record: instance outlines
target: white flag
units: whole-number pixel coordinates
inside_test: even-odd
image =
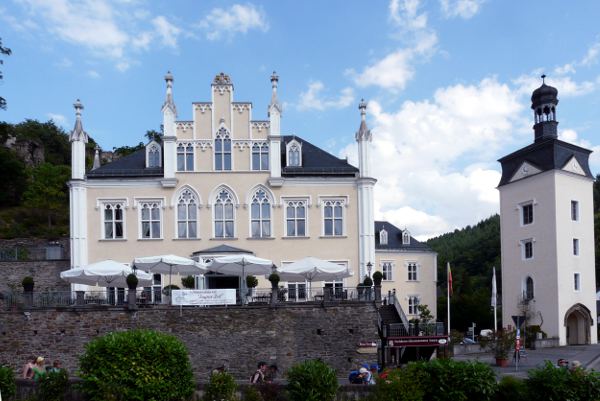
[[[497,305],[497,291],[496,278],[495,267],[493,267],[492,287],[491,304],[492,307],[496,307]]]

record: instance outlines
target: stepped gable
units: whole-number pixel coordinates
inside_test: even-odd
[[[349,164],[347,160],[338,158],[305,140],[295,135],[283,135],[283,143],[281,147],[282,165],[282,176],[286,177],[305,176],[348,176],[353,177],[360,171],[355,167]],[[293,140],[302,143],[302,166],[286,166],[286,145]]]
[[[396,250],[407,251],[411,250],[418,251],[429,251],[433,252],[429,246],[415,239],[414,237],[410,236],[410,244],[403,244],[402,237],[403,231],[387,221],[375,221],[375,246],[376,250]],[[387,245],[382,245],[380,242],[380,232],[384,227],[388,234],[388,241]]]
[[[87,179],[121,177],[163,177],[163,167],[157,167],[147,168],[145,159],[146,155],[145,149],[143,148],[131,154],[115,160],[87,173]]]

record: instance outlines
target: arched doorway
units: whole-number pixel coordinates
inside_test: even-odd
[[[564,323],[566,328],[567,338],[567,345],[582,345],[590,343],[590,329],[592,322],[591,314],[588,308],[581,304],[576,304],[570,308],[565,314],[565,318]]]

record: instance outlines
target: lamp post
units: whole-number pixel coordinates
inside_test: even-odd
[[[371,262],[368,262],[366,266],[367,266],[368,277],[371,277],[371,273],[372,267],[373,266]]]

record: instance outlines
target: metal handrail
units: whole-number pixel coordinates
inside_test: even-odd
[[[394,289],[392,293],[391,295],[390,293],[391,302],[394,306],[396,310],[402,321],[402,323],[407,330],[409,326],[409,322],[398,300],[396,296],[396,290]]]
[[[387,337],[428,336],[445,336],[444,326],[442,322],[434,322],[425,324],[411,323],[406,327],[401,323],[392,323],[387,325]]]

